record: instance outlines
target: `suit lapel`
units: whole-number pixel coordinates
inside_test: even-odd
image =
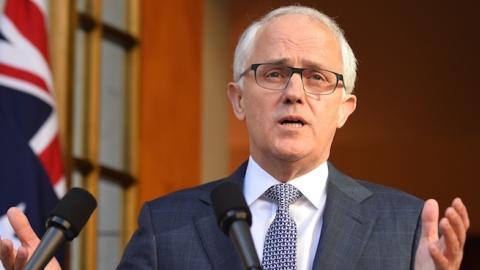
[[[213,189],[220,183],[224,181],[231,181],[237,183],[243,188],[243,180],[245,173],[247,163],[245,163],[230,176],[216,183],[212,183],[199,198],[204,207],[202,209],[206,210],[198,213],[194,217],[193,221],[201,242],[206,252],[213,269],[224,270],[222,269],[241,270],[242,268],[242,264],[238,255],[232,242],[220,229],[211,205],[210,194]]]
[[[369,237],[375,222],[376,214],[362,209],[362,202],[373,194],[371,192],[350,178],[344,175],[329,163],[329,174],[327,188],[327,199],[323,217],[323,222],[321,236],[314,261],[313,269],[317,270],[326,269],[354,269],[357,262]],[[193,220],[203,246],[213,269],[223,269],[242,270],[242,264],[232,242],[219,228],[211,205],[210,192],[217,185],[213,182],[199,198],[203,205],[204,211],[200,211]],[[229,177],[221,181],[232,181],[238,184],[243,188],[243,181],[247,164],[245,163]]]
[[[327,188],[327,198],[323,218],[323,222],[320,240],[317,249],[313,269],[354,269],[357,262],[369,237],[375,222],[376,214],[369,213],[366,217],[366,211],[362,210],[362,201],[371,196],[371,192],[350,178],[344,175],[329,163],[329,174]]]
[[[195,220],[195,226],[196,228],[203,246],[206,252],[213,269],[236,269],[241,270],[241,262],[230,239],[219,229],[214,214]]]

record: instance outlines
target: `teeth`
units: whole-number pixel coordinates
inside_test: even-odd
[[[287,126],[292,127],[301,127],[304,125],[301,123],[283,123],[281,124]]]

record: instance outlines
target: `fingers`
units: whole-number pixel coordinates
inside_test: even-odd
[[[461,255],[463,247],[456,233],[452,227],[449,221],[450,220],[446,218],[442,218],[440,222],[440,228],[442,232],[442,237],[444,237],[445,248],[444,253],[443,251],[445,257],[452,260],[453,261],[457,261],[460,256],[460,260],[462,256],[463,255]]]
[[[452,203],[453,208],[457,211],[462,219],[464,225],[467,230],[470,226],[470,222],[467,209],[460,198],[455,198]]]
[[[33,230],[27,218],[22,211],[15,207],[11,207],[7,212],[8,219],[17,236],[24,245],[35,248],[38,244],[40,240],[39,239]]]
[[[15,258],[15,264],[14,262],[15,268],[13,269],[23,269],[27,262],[28,258],[28,250],[24,247],[20,247],[17,252],[17,254]]]
[[[424,207],[422,211],[422,238],[425,238],[430,241],[437,240],[438,238],[438,227],[439,211],[439,207],[437,201],[432,199],[430,199],[425,202]]]
[[[445,214],[445,218],[448,219],[448,222],[452,229],[452,234],[453,232],[460,243],[458,244],[463,247],[464,242],[465,244],[466,237],[466,233],[467,227],[466,227],[462,218],[458,212],[459,211],[456,211],[454,207],[450,207],[446,209]]]
[[[454,231],[447,218],[442,218],[439,225],[443,235],[439,241],[434,242],[430,243],[429,247],[429,251],[435,265],[435,269],[459,269],[463,255],[463,246],[460,246],[460,243]]]
[[[462,252],[466,239],[466,233],[470,225],[467,209],[459,197],[453,200],[453,201],[451,206],[446,209],[445,214],[446,224],[444,229],[442,226],[442,230],[447,230],[443,233],[449,233],[452,235],[445,235],[446,245],[450,244],[449,247],[454,248],[459,248]],[[452,243],[455,239],[458,243]]]
[[[13,266],[14,268],[15,253],[12,241],[8,240],[0,240],[1,244],[0,249],[0,259],[5,269],[14,269]]]
[[[445,210],[445,214],[438,224],[442,235],[439,241],[432,241],[429,246],[429,251],[435,264],[438,269],[459,269],[463,255],[463,250],[466,239],[466,232],[470,224],[467,210],[462,201],[458,198],[453,200],[452,205]],[[423,220],[423,214],[422,216],[422,222]]]
[[[38,245],[40,240],[33,230],[26,216],[18,208],[12,207],[7,212],[8,219],[17,236],[23,244],[16,252],[10,240],[0,240],[0,258],[6,269],[23,269],[29,258]],[[45,268],[47,269],[61,269],[57,261],[54,257]]]
[[[439,246],[435,243],[430,243],[429,248],[430,256],[431,254],[434,263],[436,267],[434,268],[439,269],[447,269],[449,263],[448,259],[444,256],[442,251],[440,250]]]
[[[0,252],[0,257],[5,268],[6,269],[22,269],[25,265],[28,259],[29,255],[29,249],[33,250],[38,246],[39,240],[32,228],[27,218],[22,211],[17,208],[13,207],[7,211],[7,216],[9,221],[17,236],[22,243],[22,247],[15,251],[13,244],[10,240],[1,240],[2,243]]]

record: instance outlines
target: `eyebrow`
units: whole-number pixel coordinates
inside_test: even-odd
[[[324,70],[327,68],[322,65],[316,62],[309,60],[305,60],[301,62],[305,65],[303,65],[302,68],[305,68],[317,70]],[[271,61],[267,61],[267,63],[275,64],[288,65],[289,59],[287,58],[281,58],[279,59],[275,59]]]
[[[328,68],[325,66],[316,62],[308,60],[304,60],[306,61],[302,61],[304,65],[305,69],[306,68],[317,70],[319,69],[324,70]]]
[[[269,61],[268,61],[265,63],[276,64],[287,65],[286,62],[287,64],[288,60],[287,58],[282,58],[280,59],[276,59]]]

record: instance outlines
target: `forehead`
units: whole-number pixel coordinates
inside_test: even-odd
[[[289,14],[277,17],[266,23],[258,32],[256,38],[251,54],[248,60],[249,64],[253,63],[268,62],[284,60],[287,65],[302,66],[314,64],[322,68],[331,69],[335,71],[341,71],[342,67],[342,58],[339,43],[332,31],[326,25],[319,21],[306,15],[298,14]]]

